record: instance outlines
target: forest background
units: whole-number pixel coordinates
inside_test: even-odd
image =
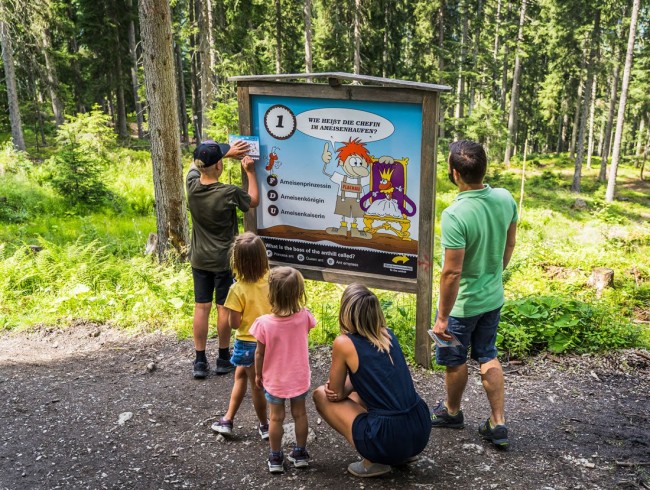
[[[168,247],[170,240],[162,235],[158,255],[144,255],[145,243],[164,207],[153,187],[159,159],[150,155],[157,136],[149,130],[158,113],[147,94],[156,73],[147,70],[145,5],[169,9],[170,46],[168,71],[176,96],[166,104],[176,109],[172,136],[183,148],[182,156],[164,165],[187,168],[195,141],[208,138],[221,140],[238,131],[235,86],[226,79],[233,75],[340,71],[449,85],[454,90],[443,96],[438,161],[443,163],[448,142],[465,137],[484,143],[491,161],[487,183],[508,188],[521,205],[518,247],[505,277],[507,296],[499,342],[503,355],[518,357],[548,349],[553,352],[581,352],[650,344],[650,183],[643,177],[650,141],[650,9],[647,1],[565,0],[427,0],[176,0],[108,0],[100,3],[83,0],[1,0],[0,29],[5,77],[0,87],[0,138],[5,142],[0,159],[0,329],[28,328],[41,324],[64,326],[78,319],[109,323],[123,328],[175,330],[181,338],[191,335],[192,294],[191,275],[181,247]],[[320,321],[311,338],[314,343],[330,342],[338,332],[337,311],[341,285],[309,282],[310,306]],[[388,318],[412,359],[415,317],[414,296],[378,291]],[[445,179],[446,169],[440,164],[436,198],[436,218],[453,199],[456,189]],[[611,268],[614,287],[594,288],[589,280],[595,267]],[[237,162],[228,163],[224,180],[241,183]],[[439,273],[439,223],[437,219],[435,283]]]

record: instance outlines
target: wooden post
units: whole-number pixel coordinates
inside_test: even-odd
[[[419,210],[419,238],[417,272],[416,333],[415,358],[417,363],[425,367],[430,367],[431,361],[431,341],[427,332],[431,327],[432,306],[433,238],[433,232],[435,224],[435,198],[437,131],[437,121],[439,98],[438,94],[428,94],[423,97],[422,108],[423,121],[422,126],[421,168],[420,180],[421,188]]]
[[[249,87],[245,86],[238,86],[237,90],[239,122],[239,130],[241,135],[251,135],[251,113]],[[257,233],[257,218],[256,209],[252,208],[244,214],[244,226],[245,230]],[[245,190],[248,190],[248,180],[246,174],[241,167],[240,171],[242,175],[242,185]]]

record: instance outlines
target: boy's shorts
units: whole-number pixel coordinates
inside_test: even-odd
[[[275,405],[284,405],[287,398],[281,398],[273,396],[269,392],[265,390],[265,397],[268,402]],[[290,401],[299,400],[304,400],[307,396],[309,392],[308,389],[305,393],[289,399]]]
[[[468,347],[471,346],[471,358],[481,363],[485,363],[497,357],[496,341],[497,329],[500,319],[501,307],[475,316],[462,318],[449,316],[448,331],[455,335],[462,345],[454,347],[436,347],[436,364],[452,367],[459,366],[467,362]]]
[[[215,272],[192,268],[194,288],[195,303],[212,303],[215,290],[216,296],[215,301],[217,305],[224,305],[229,290],[234,281],[231,270]]]
[[[251,367],[254,365],[256,348],[257,342],[245,341],[236,339],[234,343],[233,352],[230,361],[233,365],[240,367]]]

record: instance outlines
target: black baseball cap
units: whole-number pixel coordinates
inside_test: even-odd
[[[203,163],[202,167],[205,168],[214,165],[226,155],[230,149],[230,145],[226,144],[219,144],[212,140],[206,140],[198,145],[193,152],[193,156],[194,160],[198,160]]]

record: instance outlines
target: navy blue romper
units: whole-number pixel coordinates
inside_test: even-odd
[[[398,341],[392,331],[388,329],[392,341],[390,355],[380,351],[364,337],[357,334],[347,334],[354,344],[359,360],[359,366],[356,373],[349,372],[351,382],[362,401],[366,404],[368,412],[360,414],[353,420],[352,433],[356,449],[363,457],[374,463],[393,465],[399,464],[423,451],[428,442],[431,429],[431,421],[428,407],[415,391],[412,378]]]

